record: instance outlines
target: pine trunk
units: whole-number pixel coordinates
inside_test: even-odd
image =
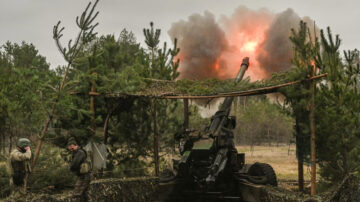
[[[304,179],[303,162],[303,158],[304,158],[302,145],[303,143],[303,141],[299,141],[300,139],[302,140],[302,135],[298,120],[297,116],[295,119],[296,123],[295,127],[296,129],[296,136],[297,136],[296,140],[297,140],[296,144],[298,163],[298,183],[299,191],[303,192],[304,190]]]
[[[154,132],[154,152],[155,170],[155,176],[159,176],[159,150],[158,152],[159,146],[159,141],[157,125],[157,102],[155,99],[153,102],[153,114]]]

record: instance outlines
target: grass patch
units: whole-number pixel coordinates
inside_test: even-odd
[[[250,146],[236,146],[237,150],[241,153],[245,153],[245,163],[249,164],[257,162],[267,163],[271,165],[274,169],[276,173],[278,180],[281,181],[298,180],[298,163],[296,157],[295,149],[295,145],[287,146],[289,145],[282,145],[278,147],[276,146],[254,146],[253,150],[251,150]],[[304,175],[305,181],[310,180],[310,167],[304,166]]]

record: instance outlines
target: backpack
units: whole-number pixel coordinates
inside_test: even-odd
[[[90,156],[85,150],[81,148],[81,150],[85,153],[86,157],[84,161],[84,162],[81,163],[80,168],[80,174],[85,174],[91,172],[92,168],[92,164]]]

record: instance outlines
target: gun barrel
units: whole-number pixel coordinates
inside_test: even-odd
[[[217,134],[217,133],[222,126],[221,126],[224,122],[224,120],[223,119],[229,115],[231,107],[231,105],[234,99],[234,97],[226,97],[224,101],[220,108],[216,113],[211,123],[209,128],[209,132],[213,134],[215,137]],[[245,57],[242,62],[241,67],[237,75],[234,80],[235,84],[242,80],[245,73],[248,68],[249,64],[249,57]]]
[[[238,82],[242,80],[245,73],[248,68],[249,64],[249,57],[245,57],[242,62],[241,67],[237,75],[234,80],[234,83],[237,84]],[[234,98],[235,97],[226,97],[221,107],[220,111],[224,111],[228,109],[230,110],[232,102]]]
[[[235,84],[242,80],[245,73],[248,68],[249,64],[249,57],[245,57],[242,62],[241,67],[234,81],[235,83]]]

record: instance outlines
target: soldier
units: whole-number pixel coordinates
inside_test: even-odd
[[[70,170],[75,173],[78,177],[73,192],[73,196],[75,197],[79,197],[82,201],[86,201],[86,192],[88,188],[90,183],[91,178],[90,180],[91,165],[88,160],[86,151],[79,147],[79,146],[76,141],[73,137],[69,138],[67,146],[68,150],[72,153],[70,165]]]
[[[25,189],[23,188],[25,175],[31,172],[30,161],[31,157],[30,140],[26,138],[20,138],[17,143],[17,147],[10,153],[10,156],[8,160],[8,164],[10,169],[10,182],[11,192],[12,196],[17,197],[21,195],[25,194]]]

